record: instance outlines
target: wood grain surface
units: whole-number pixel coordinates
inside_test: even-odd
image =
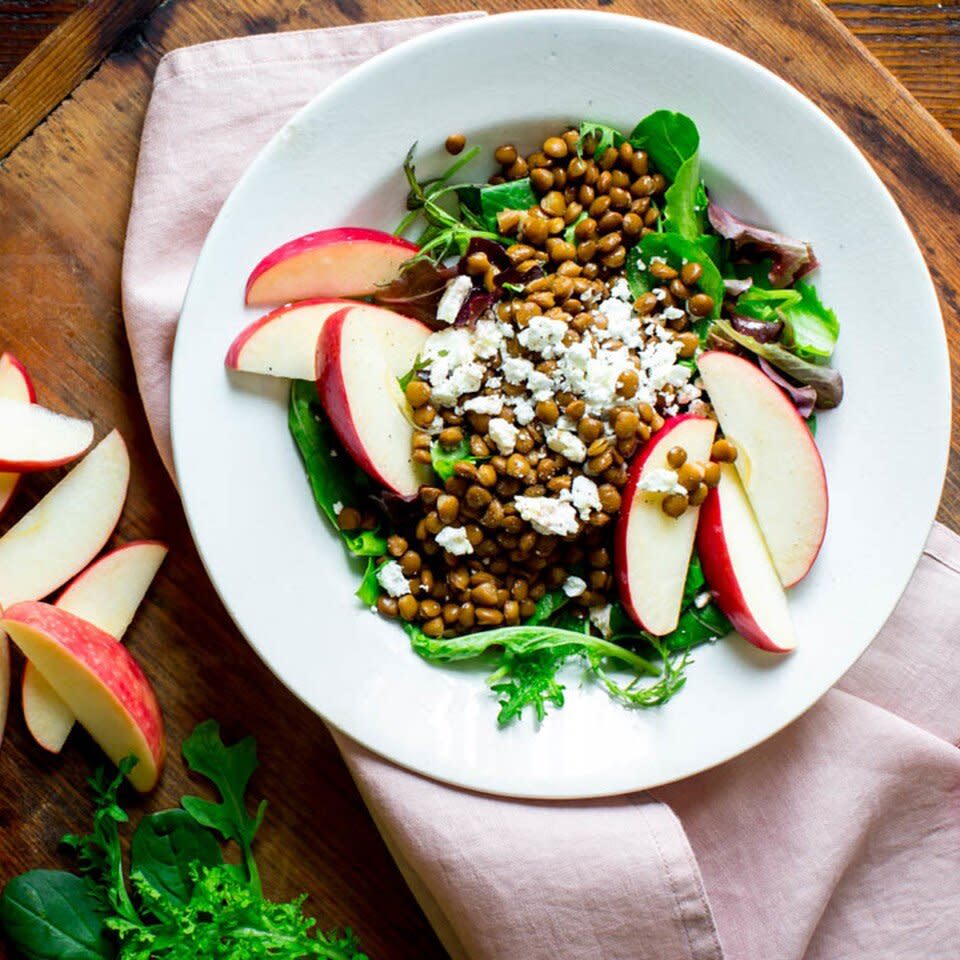
[[[41,402],[95,420],[100,436],[115,424],[128,440],[134,466],[130,494],[114,543],[145,536],[167,539],[172,551],[129,634],[129,646],[158,688],[172,744],[171,763],[157,793],[138,804],[149,810],[174,804],[189,786],[176,747],[197,721],[214,715],[229,735],[256,734],[263,764],[252,791],[272,800],[259,848],[265,886],[278,898],[306,891],[323,923],[349,923],[359,932],[372,958],[441,958],[444,954],[391,861],[323,725],[267,672],[233,627],[202,570],[171,484],[159,463],[139,404],[119,308],[120,261],[140,129],[154,69],[162,53],[185,44],[230,36],[444,12],[469,6],[461,0],[341,0],[295,5],[286,0],[166,0],[143,25],[138,36],[116,52],[0,164],[0,259],[5,283],[0,308],[3,343],[33,370]],[[855,138],[901,204],[928,259],[942,300],[951,344],[960,344],[960,227],[960,147],[821,5],[803,0],[617,0],[603,9],[639,13],[713,37],[769,66],[805,92]],[[54,847],[62,832],[84,826],[91,810],[82,783],[99,756],[85,736],[75,732],[61,757],[47,756],[28,739],[15,697],[0,760],[0,881],[29,867],[62,865]],[[955,445],[940,516],[960,529],[960,450]],[[24,485],[15,513],[27,508],[56,478],[40,474]],[[596,2],[543,0],[519,5],[596,8]],[[493,11],[517,8],[512,0],[491,0],[483,5]]]

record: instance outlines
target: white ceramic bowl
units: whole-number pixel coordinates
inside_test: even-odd
[[[239,628],[282,681],[317,712],[368,747],[411,769],[478,790],[530,797],[582,797],[630,791],[685,777],[733,757],[768,737],[810,707],[854,662],[882,626],[910,577],[934,516],[944,472],[949,432],[948,359],[937,299],[921,255],[897,207],[863,157],[838,128],[793,88],[746,58],[697,36],[656,23],[601,13],[547,12],[499,16],[445,28],[391,50],[345,76],[293,119],[258,157],[224,206],[202,250],[184,307],[174,354],[172,416],[176,466],[189,522],[210,576]],[[436,668],[413,655],[400,628],[373,615],[354,600],[358,572],[318,514],[286,425],[286,382],[225,373],[223,355],[234,334],[257,313],[241,306],[245,278],[263,254],[290,238],[324,227],[353,223],[392,230],[406,194],[400,164],[412,141],[421,143],[420,171],[440,167],[444,137],[457,130],[488,148],[509,139],[529,149],[562,122],[599,118],[629,129],[638,118],[659,107],[684,111],[700,126],[705,179],[720,202],[756,222],[811,240],[823,265],[815,279],[824,301],[835,308],[843,325],[835,362],[845,375],[847,395],[841,408],[821,416],[818,441],[826,463],[831,499],[830,523],[822,553],[810,576],[790,593],[800,648],[785,659],[760,653],[735,637],[696,651],[686,690],[661,710],[630,711],[569,672],[567,704],[537,728],[531,718],[500,731],[482,670]],[[478,161],[472,173],[483,178],[491,169]]]

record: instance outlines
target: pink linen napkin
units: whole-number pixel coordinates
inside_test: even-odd
[[[797,722],[753,751],[710,772],[654,791],[606,800],[565,803],[514,801],[457,790],[404,771],[334,732],[343,755],[392,855],[453,958],[545,960],[723,960],[928,960],[960,957],[960,641],[960,538],[937,525],[907,592],[879,638],[832,692]],[[179,309],[195,258],[223,200],[256,152],[296,109],[349,68],[397,42],[450,21],[442,17],[238,39],[178,50],[161,60],[145,125],[124,259],[124,315],[141,392],[157,445],[169,469],[169,365]]]

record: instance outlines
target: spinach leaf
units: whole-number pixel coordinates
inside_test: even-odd
[[[674,181],[664,194],[664,226],[666,230],[675,232],[689,240],[694,241],[704,232],[704,213],[706,206],[699,206],[697,200],[701,188],[698,154],[694,154],[681,165]]]
[[[618,147],[624,142],[625,138],[621,132],[614,127],[594,121],[584,120],[579,127],[579,139],[577,145],[578,155],[582,156],[584,138],[591,135],[596,141],[594,156],[598,158],[610,147]]]
[[[466,207],[476,213],[483,227],[494,233],[498,233],[497,213],[504,210],[526,210],[538,203],[538,199],[532,188],[530,179],[528,177],[495,185],[468,185],[458,188],[458,195]]]
[[[570,602],[570,598],[561,590],[548,591],[536,602],[534,613],[525,621],[525,625],[530,626],[540,625],[548,621]]]
[[[219,724],[212,720],[199,724],[183,744],[182,751],[188,766],[193,772],[202,774],[216,786],[221,796],[221,802],[217,803],[194,796],[184,796],[181,801],[182,806],[199,825],[218,831],[226,840],[234,840],[241,848],[252,887],[259,893],[259,877],[252,853],[252,842],[266,812],[266,800],[262,801],[253,817],[246,809],[244,795],[250,778],[258,765],[255,740],[250,736],[227,748],[221,737]]]
[[[71,873],[51,870],[33,870],[16,877],[7,883],[0,899],[0,919],[7,937],[27,960],[101,960],[115,957],[117,952],[102,916],[102,905],[86,881]]]
[[[430,450],[431,462],[434,472],[444,481],[448,480],[454,473],[455,464],[461,461],[476,462],[477,458],[471,455],[468,441],[464,439],[452,449],[446,449],[437,441],[432,442]]]
[[[377,576],[378,565],[374,556],[368,556],[366,568],[360,584],[355,594],[365,606],[371,606],[376,603],[381,591]],[[381,551],[379,556],[385,551]]]
[[[398,378],[398,383],[402,391],[405,391],[407,386],[412,380],[416,373],[428,365],[429,361],[424,359],[418,354],[411,369],[404,375]],[[304,383],[307,381],[298,381]]]
[[[823,305],[814,286],[801,281],[796,281],[793,292],[798,296],[797,301],[782,308],[779,314],[786,324],[785,341],[798,356],[813,363],[825,363],[832,356],[839,333],[839,323],[834,311]]]
[[[668,180],[676,181],[682,165],[698,153],[700,141],[699,133],[694,122],[687,115],[667,110],[658,110],[639,121],[628,138],[635,148],[645,150],[656,167]]]
[[[723,278],[712,260],[696,242],[687,239],[676,233],[653,233],[646,236],[628,254],[626,269],[627,280],[634,298],[658,285],[648,272],[648,267],[653,257],[661,257],[671,266],[679,270],[684,261],[701,263],[702,275],[699,284],[701,290],[713,298],[714,306],[710,316],[697,322],[694,327],[703,339],[711,320],[720,316],[724,294]]]
[[[675,630],[659,639],[666,649],[676,652],[689,649],[714,639],[722,638],[732,631],[732,627],[717,605],[711,601],[702,608],[698,609],[695,604],[688,605],[682,612]]]
[[[152,888],[172,900],[184,904],[189,901],[195,882],[195,870],[197,866],[211,867],[224,863],[220,847],[213,835],[184,810],[172,809],[144,816],[131,838],[131,874],[139,873]]]
[[[815,413],[812,413],[805,421],[812,436],[816,438],[817,428],[817,417]]]

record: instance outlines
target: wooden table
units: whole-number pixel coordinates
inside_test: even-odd
[[[101,434],[115,424],[128,440],[134,466],[130,494],[115,542],[152,535],[166,538],[173,550],[128,638],[131,647],[159,688],[174,754],[160,789],[143,804],[147,809],[173,805],[188,787],[176,747],[197,721],[214,715],[232,737],[250,731],[258,737],[263,765],[253,791],[272,800],[259,848],[265,884],[279,898],[307,891],[322,922],[354,925],[374,958],[442,957],[441,950],[380,840],[321,721],[281,687],[241,639],[204,575],[173,489],[155,453],[137,395],[121,322],[119,299],[120,259],[140,129],[153,71],[162,53],[179,46],[227,36],[441,12],[473,5],[459,0],[344,0],[306,5],[274,0],[118,0],[90,0],[0,84],[0,181],[1,347],[15,351],[35,373],[42,403],[94,419]],[[960,344],[960,146],[816,0],[598,0],[603,8],[665,20],[724,42],[771,67],[808,94],[855,138],[894,193],[917,234],[938,285],[951,344]],[[61,833],[85,826],[90,811],[82,779],[100,759],[95,746],[76,733],[61,757],[47,756],[30,741],[14,702],[0,760],[0,882],[28,867],[63,864],[54,847]],[[958,87],[958,9],[955,3],[913,5],[837,2],[836,9],[956,132],[960,126]],[[960,529],[960,449],[955,444],[940,519]],[[34,502],[51,484],[50,476],[35,476],[23,487],[20,509]],[[24,0],[0,0],[0,55],[8,56],[3,17],[29,6]],[[539,0],[518,6],[597,6],[589,1]],[[490,11],[516,8],[512,0],[488,0]]]

